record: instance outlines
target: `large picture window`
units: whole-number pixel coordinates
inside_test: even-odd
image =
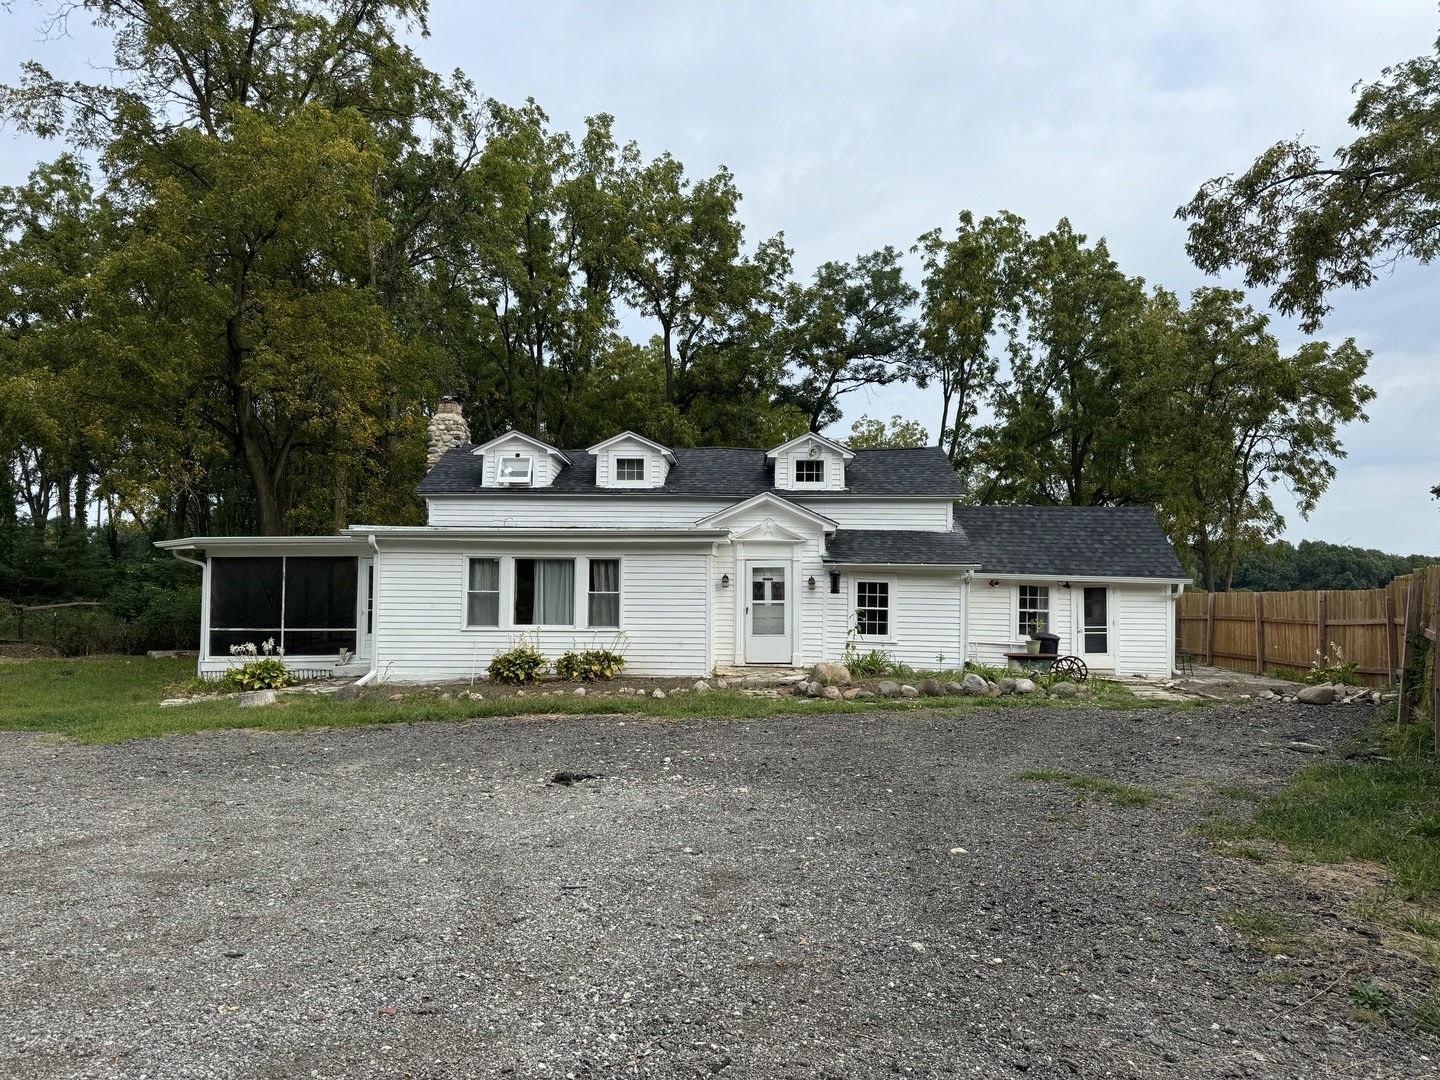
[[[514,622],[520,626],[574,626],[575,574],[574,559],[515,559]]]
[[[289,656],[326,655],[345,649],[354,653],[357,641],[358,558],[352,557],[282,557],[250,558],[216,557],[210,563],[209,653],[213,656],[228,656],[231,646],[252,643],[258,647],[270,639]]]
[[[474,558],[469,560],[466,605],[466,626],[471,627],[495,627],[499,625],[500,602],[499,598],[500,580],[499,560],[494,558]]]
[[[618,628],[620,621],[620,561],[616,559],[591,559],[588,563],[589,582],[588,599],[588,626],[601,628]]]
[[[862,581],[856,582],[856,633],[863,637],[888,637],[890,633],[890,583],[886,581]]]
[[[1023,636],[1028,636],[1037,631],[1049,629],[1049,586],[1020,585],[1019,590],[1019,607],[1018,632]]]

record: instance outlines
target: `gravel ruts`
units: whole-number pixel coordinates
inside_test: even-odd
[[[1353,1019],[1344,998],[1365,938],[1347,956],[1272,961],[1221,925],[1224,912],[1257,903],[1305,906],[1305,888],[1248,862],[1217,857],[1186,830],[1217,798],[1203,781],[1273,783],[1306,760],[1282,747],[1292,739],[1331,745],[1366,719],[1367,709],[1250,706],[1178,712],[982,711],[671,723],[605,718],[510,719],[273,735],[234,731],[86,748],[8,732],[0,741],[0,1075],[21,1078],[647,1076],[820,1077],[922,1076],[1143,1077],[1435,1077],[1440,1055],[1426,1037]],[[1011,779],[1019,769],[1066,768],[1160,789],[1171,797],[1143,810],[1080,802],[1069,788]],[[549,782],[559,772],[599,774],[566,786]],[[1391,957],[1397,977],[1424,978]]]

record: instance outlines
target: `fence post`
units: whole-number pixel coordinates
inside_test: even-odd
[[[1385,597],[1385,639],[1387,670],[1387,686],[1392,687],[1396,685],[1396,671],[1397,651],[1395,637],[1395,622],[1396,614],[1393,594],[1387,589]]]
[[[1440,756],[1440,575],[1433,575],[1435,579],[1434,600],[1431,611],[1430,626],[1426,634],[1432,644],[1432,678],[1431,719],[1433,731],[1433,741],[1435,753]]]
[[[1253,593],[1254,603],[1256,638],[1256,674],[1265,675],[1265,654],[1264,607],[1264,593]]]
[[[1327,606],[1326,602],[1327,594],[1326,590],[1319,590],[1317,594],[1317,622],[1318,652],[1321,665],[1328,667],[1330,662],[1328,637]]]
[[[1207,666],[1213,666],[1214,658],[1214,643],[1215,639],[1214,626],[1214,618],[1215,596],[1214,592],[1208,592],[1207,597],[1206,634],[1207,644],[1206,648]]]
[[[22,605],[17,605],[17,637],[22,644],[26,641],[26,608]]]
[[[1410,689],[1407,685],[1409,670],[1414,658],[1414,638],[1419,620],[1419,585],[1413,581],[1405,590],[1405,613],[1398,702],[1397,707],[1397,722],[1408,724],[1411,720],[1411,708],[1409,700]]]

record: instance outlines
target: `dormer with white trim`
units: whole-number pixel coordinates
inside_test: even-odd
[[[539,440],[519,432],[511,431],[473,449],[471,453],[483,457],[482,487],[503,489],[548,487],[562,468],[570,464],[570,459],[561,451]]]
[[[663,487],[670,468],[675,462],[675,456],[669,448],[627,431],[589,447],[588,452],[596,458],[596,487],[611,489],[650,489]]]
[[[813,432],[807,433],[768,452],[767,458],[774,463],[774,486],[776,490],[792,491],[797,493],[842,491],[846,488],[845,472],[846,464],[854,458],[854,453],[844,446]]]

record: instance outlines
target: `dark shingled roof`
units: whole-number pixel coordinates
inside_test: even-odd
[[[501,498],[510,494],[600,494],[617,497],[669,495],[686,496],[710,496],[743,499],[774,489],[773,462],[767,462],[765,449],[709,448],[674,449],[675,460],[661,489],[603,489],[595,487],[595,457],[584,450],[564,451],[574,464],[562,468],[549,487],[482,488],[483,458],[470,452],[475,446],[468,444],[448,450],[416,489],[421,496],[483,493]],[[859,450],[847,465],[845,491],[779,492],[783,495],[904,495],[960,497],[965,492],[942,450],[937,447],[904,449]]]
[[[826,562],[852,564],[939,565],[974,565],[979,562],[962,531],[944,532],[905,530],[855,530],[839,529],[827,541]]]
[[[1170,543],[1149,507],[993,506],[955,506],[955,524],[964,530],[983,572],[1050,576],[1139,577],[1182,579],[1186,577]]]

